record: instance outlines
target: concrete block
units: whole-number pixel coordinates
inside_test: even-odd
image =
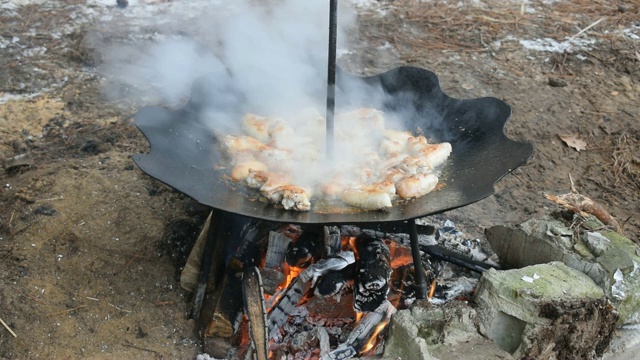
[[[497,271],[492,269],[485,272],[479,282],[476,294],[476,300],[480,332],[497,343],[501,348],[510,353],[516,358],[538,359],[547,358],[567,358],[594,359],[603,354],[610,342],[617,318],[617,314],[601,289],[586,275],[559,262],[530,266],[515,270]]]
[[[504,269],[520,268],[526,266],[558,261],[589,276],[597,284],[601,287],[619,312],[619,324],[640,324],[640,249],[629,239],[613,231],[586,231],[575,237],[573,231],[567,228],[558,220],[548,218],[546,219],[532,219],[516,227],[496,226],[486,229],[485,235],[493,250],[497,254]],[[591,220],[594,229],[603,226],[596,220]]]
[[[444,305],[434,306],[424,301],[415,304],[411,309],[398,311],[391,320],[391,327],[386,342],[383,359],[421,360],[484,359],[490,359],[501,358],[506,360],[513,358],[494,343],[477,333],[477,313],[465,302],[459,302],[455,301]]]

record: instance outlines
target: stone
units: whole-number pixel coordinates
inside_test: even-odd
[[[587,247],[595,257],[600,256],[606,251],[607,251],[610,245],[611,241],[607,238],[601,234],[597,232],[585,232],[583,235],[583,240]]]
[[[573,232],[557,220],[549,218],[544,219],[532,219],[516,227],[494,226],[485,230],[485,235],[492,249],[498,256],[503,269],[512,269],[532,265],[558,261],[589,276],[597,284],[601,287],[619,312],[619,324],[640,324],[640,248],[629,239],[613,231],[594,231],[593,229],[603,228],[603,224],[591,217],[582,225],[591,230],[583,232],[582,236],[568,236]],[[622,275],[622,279],[618,280],[614,279],[616,272]],[[624,296],[618,291],[624,287]]]
[[[492,269],[485,272],[479,282],[476,294],[476,299],[480,332],[516,358],[538,359],[545,358],[566,358],[595,359],[603,354],[611,340],[618,316],[601,288],[594,283],[588,276],[571,268],[560,262],[553,262],[548,264],[535,265],[513,270],[499,271]]]
[[[478,334],[476,324],[477,313],[466,302],[455,301],[439,306],[433,306],[427,301],[419,301],[410,309],[398,311],[392,318],[382,360],[400,359],[407,360],[419,360],[480,359],[512,359],[511,355],[502,350],[494,343]]]
[[[608,352],[603,356],[603,360],[634,360],[638,358],[638,354],[640,351],[640,327],[636,326],[624,327],[616,329]]]

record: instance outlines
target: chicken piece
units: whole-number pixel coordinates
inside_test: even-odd
[[[392,206],[390,195],[383,189],[378,189],[366,187],[362,189],[353,189],[345,191],[342,196],[342,201],[349,205],[365,210],[378,210],[390,207]]]
[[[304,188],[293,185],[285,186],[283,191],[281,203],[286,210],[309,211],[311,206],[309,199],[309,193]]]
[[[262,142],[266,143],[269,139],[269,130],[272,120],[266,117],[259,116],[254,114],[248,113],[243,116],[242,121],[242,128],[248,135],[257,139]]]
[[[402,163],[397,167],[402,170],[408,174],[414,174],[425,173],[431,171],[431,167],[428,164],[423,158],[419,157],[414,157],[410,156],[406,158],[402,161]]]
[[[342,200],[348,204],[366,210],[376,210],[392,206],[391,203],[392,198],[396,197],[396,188],[392,181],[384,180],[365,187],[355,188],[348,190],[343,193]]]
[[[379,164],[379,170],[380,172],[384,172],[401,164],[408,155],[406,154],[396,154],[386,159]]]
[[[416,157],[420,157],[427,165],[433,169],[446,161],[452,150],[451,144],[447,142],[442,142],[444,143],[428,145],[416,153]]]
[[[231,178],[235,181],[245,181],[249,174],[250,170],[259,171],[267,171],[267,165],[257,160],[249,160],[242,162],[238,163],[231,171]]]
[[[237,152],[246,150],[253,151],[259,151],[266,146],[261,142],[255,138],[248,136],[240,136],[236,137],[231,135],[227,135],[223,137],[223,143],[228,152],[232,155]]]
[[[260,189],[267,181],[270,175],[269,171],[249,169],[246,179],[247,187],[255,189]]]
[[[414,174],[406,177],[398,181],[396,188],[397,194],[404,199],[418,198],[432,191],[438,183],[438,177],[432,174]]]
[[[402,153],[404,151],[406,144],[403,144],[399,141],[388,139],[383,139],[380,144],[380,152],[387,157]]]
[[[429,144],[425,137],[421,135],[414,137],[413,136],[408,139],[406,148],[407,152],[411,154],[415,154],[417,153],[428,146],[429,146]]]
[[[394,168],[390,169],[385,172],[385,180],[391,181],[395,186],[401,179],[402,179],[407,176],[405,172],[403,170]]]
[[[403,146],[406,146],[410,138],[413,138],[413,135],[408,131],[401,131],[389,129],[385,129],[383,134],[385,139],[387,139],[391,141],[397,142]]]
[[[291,175],[284,173],[270,173],[268,178],[266,182],[261,186],[260,191],[265,197],[269,198],[272,192],[279,187],[290,184],[292,180]]]
[[[293,154],[291,150],[265,146],[257,155],[258,159],[266,163],[269,167],[276,168],[285,168],[292,158]]]
[[[384,120],[383,113],[377,109],[369,108],[360,108],[355,110],[341,113],[336,116],[336,123],[341,127],[348,129],[353,128],[353,126],[365,126],[370,129],[373,128],[384,130]]]

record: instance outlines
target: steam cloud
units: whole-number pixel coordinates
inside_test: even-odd
[[[329,4],[327,0],[287,0],[259,1],[241,0],[201,9],[202,15],[191,19],[179,19],[171,22],[161,19],[166,32],[165,39],[146,47],[115,45],[103,48],[104,63],[102,70],[108,78],[117,78],[131,89],[130,97],[148,97],[150,89],[162,103],[180,106],[190,98],[193,82],[206,76],[209,99],[203,100],[210,105],[204,113],[216,133],[240,133],[240,119],[237,109],[266,116],[290,116],[301,109],[316,108],[319,115],[324,115],[326,89]],[[356,150],[370,144],[371,139],[365,130],[361,139],[352,138],[335,152],[340,154],[339,162],[331,164],[296,164],[291,167],[305,169],[294,174],[294,180],[304,185],[316,185],[322,176],[331,176],[336,166],[356,169],[361,167],[363,160]],[[356,27],[353,9],[348,6],[339,6],[338,48],[345,48],[346,32]],[[377,98],[381,105],[382,90],[349,83],[348,88],[351,97]],[[386,115],[387,127],[395,127],[389,124],[391,116]],[[107,88],[112,94],[121,87]],[[300,124],[293,124],[297,131]]]

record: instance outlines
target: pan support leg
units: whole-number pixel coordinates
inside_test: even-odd
[[[422,260],[419,248],[417,228],[416,226],[415,219],[411,219],[407,221],[408,228],[408,232],[410,237],[410,241],[411,249],[413,260],[415,277],[416,297],[419,299],[425,299],[427,296],[427,291],[428,287],[424,270],[422,264]]]

